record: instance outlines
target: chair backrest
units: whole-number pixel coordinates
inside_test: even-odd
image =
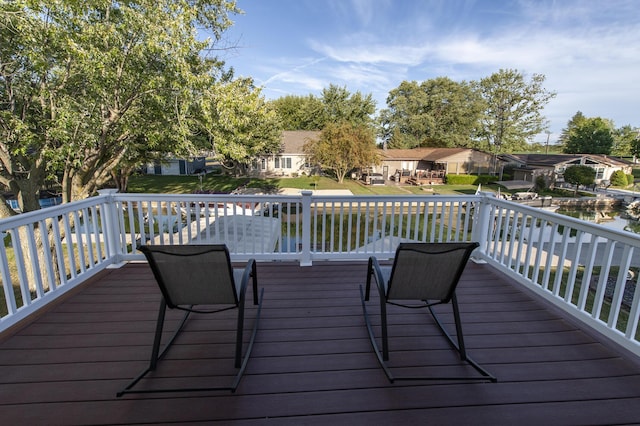
[[[183,305],[214,304],[238,304],[238,299],[233,270],[228,249],[223,243],[215,245],[146,245],[139,248],[143,252],[147,259],[168,306],[173,308]]]
[[[397,249],[387,289],[387,300],[439,300],[446,303],[450,300],[454,293],[465,266],[472,252],[480,245],[476,242],[467,243],[449,242],[441,243],[401,243]]]

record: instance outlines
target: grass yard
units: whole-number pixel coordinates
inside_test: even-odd
[[[439,185],[419,187],[415,186],[402,186],[393,184],[369,186],[359,181],[347,179],[342,183],[328,177],[307,177],[259,179],[255,178],[238,178],[210,174],[203,177],[201,184],[199,176],[177,176],[143,175],[132,176],[129,181],[128,192],[133,193],[193,193],[200,190],[223,193],[229,193],[239,187],[257,188],[269,193],[275,193],[284,188],[293,188],[313,190],[344,189],[350,190],[354,195],[405,195],[410,194],[419,195],[440,194],[444,195],[467,194],[473,194],[476,190],[476,185]],[[492,188],[487,185],[486,190],[498,190]]]

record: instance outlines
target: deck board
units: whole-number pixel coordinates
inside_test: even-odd
[[[182,424],[295,425],[424,424],[427,418],[430,424],[640,424],[640,362],[576,323],[486,265],[469,264],[463,275],[458,293],[467,346],[473,357],[498,377],[499,383],[448,382],[444,381],[389,383],[378,365],[367,336],[359,296],[359,286],[364,283],[366,264],[355,262],[322,262],[310,267],[275,262],[258,264],[259,285],[265,289],[263,312],[255,347],[246,373],[236,393],[214,392],[127,395],[117,399],[114,394],[146,365],[160,297],[147,264],[132,264],[103,273],[98,279],[0,343],[0,410],[4,424]],[[141,383],[141,387],[204,386],[231,381],[235,314],[231,311],[217,316],[194,316],[152,378]],[[463,374],[470,370],[459,362],[425,312],[390,307],[391,365],[396,373]],[[453,317],[445,306],[441,313],[444,324],[453,326]],[[375,330],[379,324],[376,302],[369,308]],[[169,313],[166,329],[176,326],[179,315]],[[252,324],[256,308],[249,307],[247,324]]]

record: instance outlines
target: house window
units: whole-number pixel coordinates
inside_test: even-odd
[[[274,168],[279,169],[277,168],[290,169],[292,168],[292,161],[290,157],[275,157],[274,166]]]
[[[595,169],[596,171],[596,175],[595,179],[603,179],[604,177],[604,167],[599,167]]]
[[[261,170],[265,170],[266,168],[266,159],[262,158],[261,161],[261,165],[260,163]]]

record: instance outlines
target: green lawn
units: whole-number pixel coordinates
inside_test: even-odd
[[[457,194],[473,194],[476,190],[476,185],[439,185],[419,187],[415,186],[401,186],[393,184],[371,186],[365,185],[358,181],[347,179],[341,184],[334,180],[326,177],[305,177],[261,179],[237,178],[210,174],[202,178],[202,186],[198,176],[176,176],[142,175],[130,177],[128,191],[134,193],[193,193],[200,190],[223,193],[228,193],[243,185],[252,188],[259,188],[267,192],[277,193],[281,188],[316,189],[320,190],[333,189],[347,189],[356,195],[403,195],[412,194],[419,195],[440,194],[444,195]],[[488,185],[487,190],[492,190]],[[497,187],[493,190],[497,191]]]

